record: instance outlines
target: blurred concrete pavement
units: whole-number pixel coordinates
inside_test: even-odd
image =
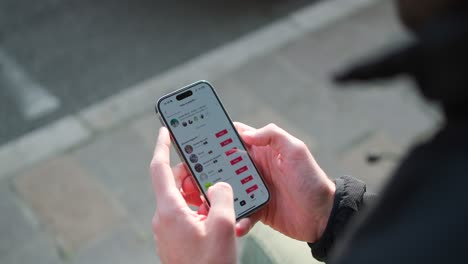
[[[140,81],[161,73],[201,54],[230,42],[245,34],[286,16],[291,12],[311,3],[307,0],[266,0],[262,1],[228,0],[224,1],[206,0],[189,1],[183,0],[103,0],[99,1],[45,0],[41,1],[21,0],[1,0],[0,5],[0,118],[0,145],[51,122],[87,107]]]
[[[256,127],[274,122],[306,142],[319,163],[331,178],[350,173],[366,181],[370,189],[377,191],[381,188],[398,159],[410,144],[427,136],[437,127],[439,120],[437,111],[421,102],[408,80],[402,79],[386,83],[373,83],[360,88],[338,89],[329,80],[329,76],[335,71],[369,53],[381,51],[390,43],[405,36],[396,19],[392,5],[389,1],[369,0],[352,1],[331,0],[301,10],[241,39],[186,63],[73,115],[64,118],[45,128],[28,135],[0,149],[0,263],[157,263],[150,223],[155,206],[148,169],[159,125],[153,110],[153,103],[158,96],[197,79],[208,79],[213,83],[232,118]],[[261,225],[249,238],[239,241],[241,263],[314,263],[306,243],[291,240]],[[366,163],[366,156],[372,153],[393,153],[397,159],[384,160],[374,165]],[[173,150],[172,160],[175,164],[179,160]]]

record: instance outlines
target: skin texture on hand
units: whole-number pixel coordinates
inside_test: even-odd
[[[203,205],[197,213],[189,208],[182,192],[177,188],[176,181],[177,174],[182,170],[172,170],[169,161],[170,137],[167,129],[163,127],[160,131],[150,168],[157,204],[157,208],[152,222],[157,251],[162,263],[236,263],[235,236],[235,216],[233,200],[233,193],[230,185],[226,183],[218,183],[208,189],[208,196],[211,202],[211,207],[209,211]]]
[[[241,123],[237,123],[236,127],[247,146],[250,154],[261,172],[271,193],[271,201],[265,208],[252,216],[247,230],[257,221],[259,220],[291,238],[309,242],[314,242],[320,238],[326,226],[333,204],[335,186],[318,165],[305,144],[274,124],[271,124],[259,129],[255,129]]]
[[[249,217],[241,220],[236,224],[236,236],[243,236],[254,226],[256,222],[261,221],[278,231],[292,238],[309,242],[315,242],[320,238],[326,226],[333,205],[335,186],[318,165],[305,144],[282,129],[275,125],[271,124],[259,129],[253,128],[241,123],[235,123],[236,128],[244,141],[252,158],[263,177],[270,191],[271,199],[267,206]],[[182,188],[182,194],[191,205],[200,206],[200,210],[206,211],[194,182],[185,166],[180,164],[174,169],[176,177]]]

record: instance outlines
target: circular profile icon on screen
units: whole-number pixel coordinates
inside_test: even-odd
[[[193,147],[190,145],[186,145],[184,148],[184,149],[187,154],[191,154],[193,151]]]
[[[170,122],[171,126],[175,128],[179,126],[179,121],[176,119],[172,119]]]
[[[205,173],[201,173],[200,176],[199,176],[202,181],[206,181],[208,179],[208,175]]]
[[[194,163],[198,161],[198,159],[197,155],[193,154],[189,156],[189,158],[192,163]]]
[[[203,166],[199,163],[197,163],[196,165],[195,163],[194,169],[195,167],[195,171],[200,172],[204,171],[203,170]]]

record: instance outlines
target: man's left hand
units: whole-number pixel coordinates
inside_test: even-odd
[[[208,195],[211,205],[210,209],[202,205],[197,213],[188,206],[190,198],[184,195],[177,187],[174,173],[170,166],[169,153],[171,141],[168,129],[161,127],[150,168],[157,204],[157,208],[152,222],[157,251],[162,263],[236,263],[235,236],[235,217],[232,188],[229,184],[220,182],[209,188]]]

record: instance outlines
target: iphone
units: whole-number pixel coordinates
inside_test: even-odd
[[[237,220],[251,214],[269,202],[270,194],[263,179],[247,151],[247,150],[212,85],[206,81],[199,81],[163,96],[156,102],[156,111],[162,124],[170,131],[171,137],[181,159],[185,162],[196,182],[200,191],[209,205],[207,194],[208,188],[218,182],[225,182],[231,185],[234,193],[234,206]]]

